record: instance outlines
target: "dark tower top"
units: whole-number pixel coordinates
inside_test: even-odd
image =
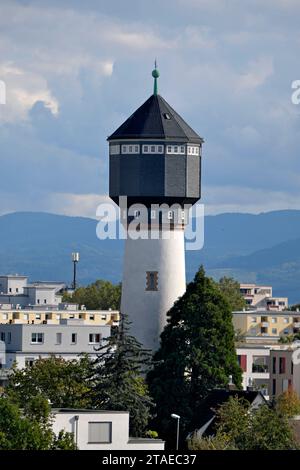
[[[154,203],[187,203],[194,204],[201,196],[201,149],[203,140],[161,96],[157,94],[157,79],[159,75],[157,67],[152,73],[154,80],[154,94],[147,99],[108,139],[110,146],[110,185],[109,190],[110,196],[117,204],[120,196],[128,196],[128,204],[141,203],[148,205]]]

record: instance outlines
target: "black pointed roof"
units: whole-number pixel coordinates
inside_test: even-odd
[[[108,140],[131,139],[159,139],[173,140],[181,142],[187,142],[200,143],[204,141],[160,95],[152,94],[112,135],[108,136]]]

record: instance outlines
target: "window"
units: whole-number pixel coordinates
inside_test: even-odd
[[[34,344],[42,344],[44,341],[44,334],[42,333],[32,333],[31,336],[31,343]]]
[[[116,145],[112,144],[110,146],[110,155],[116,155],[120,154],[120,145]]]
[[[170,154],[185,154],[185,146],[171,145],[170,144],[167,148],[167,153]]]
[[[135,145],[131,144],[132,145],[122,145],[122,154],[138,154],[139,152],[140,147],[139,145]]]
[[[172,211],[168,211],[168,218],[169,220],[173,220],[174,218],[174,212]]]
[[[198,155],[200,154],[199,150],[199,146],[191,146],[189,145],[187,149],[188,155]]]
[[[2,315],[3,320],[7,320],[8,318],[8,313],[7,315],[6,313]]]
[[[89,316],[89,320],[95,320],[95,315],[91,314]]]
[[[90,333],[89,336],[89,343],[92,344],[99,344],[101,341],[101,334],[95,333],[97,334],[93,333]]]
[[[279,360],[279,372],[280,374],[284,374],[286,371],[286,358],[284,357],[280,357]]]
[[[41,318],[41,314],[36,314],[35,317],[35,319],[40,320]]]
[[[112,442],[112,422],[89,422],[88,425],[88,443],[97,443],[108,444]]]
[[[74,319],[75,318],[75,314],[69,314],[69,319]]]
[[[9,288],[9,292],[11,293],[12,292],[12,288]]]
[[[276,357],[273,357],[272,360],[272,370],[273,374],[276,374]]]
[[[101,320],[106,320],[106,315],[102,315],[101,318]]]
[[[271,322],[273,323],[277,323],[277,318],[276,317],[272,317]]]
[[[40,299],[37,299],[37,304],[40,304]]]
[[[20,292],[19,291],[18,287],[17,289],[16,287],[16,293]]]
[[[157,291],[158,289],[158,272],[156,271],[149,271],[147,272],[146,273],[146,291]]]
[[[34,358],[28,357],[26,358],[25,359],[25,367],[32,367],[34,363]]]
[[[282,384],[282,392],[286,392],[288,390],[289,386],[289,380],[287,379],[283,379]]]
[[[284,318],[283,321],[285,324],[289,323],[289,318]]]
[[[29,315],[27,314],[23,314],[24,321],[25,320],[29,321],[27,320],[29,320]]]
[[[58,332],[60,333],[56,333],[56,344],[59,345],[62,343],[62,333]]]
[[[287,328],[285,329],[284,329],[283,333],[285,334],[289,334],[289,329]]]
[[[277,328],[272,328],[272,334],[277,334]]]
[[[4,341],[5,343],[5,332],[1,332],[1,341]]]
[[[76,333],[72,333],[71,338],[71,344],[76,344],[77,342],[77,335]]]
[[[164,113],[163,115],[166,120],[171,120],[171,117],[169,113]]]
[[[150,153],[154,154],[158,153],[161,154],[164,152],[164,146],[162,145],[143,145],[143,153]]]
[[[266,373],[268,372],[268,368],[267,357],[263,356],[253,356],[252,368],[252,372],[255,373]]]
[[[7,343],[10,344],[11,342],[11,332],[8,332],[7,337]]]
[[[44,299],[44,304],[47,304],[47,299]]]
[[[251,320],[252,323],[256,323],[257,321],[257,317],[252,317]]]

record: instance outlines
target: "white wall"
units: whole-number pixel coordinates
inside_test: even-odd
[[[176,230],[168,233],[169,239],[141,239],[133,240],[129,237],[126,241],[123,272],[122,289],[121,312],[127,314],[132,323],[130,332],[146,347],[153,350],[159,349],[159,337],[166,323],[166,314],[178,298],[183,295],[186,289],[184,242],[184,230]],[[158,291],[146,291],[146,271],[158,271]]]
[[[135,438],[130,444],[129,435],[129,412],[116,412],[89,410],[85,411],[79,410],[70,410],[70,412],[58,412],[53,409],[54,417],[53,430],[57,435],[61,429],[75,434],[75,415],[79,416],[78,423],[78,436],[77,445],[80,450],[164,450],[164,442],[160,440],[148,439],[139,441]],[[88,422],[112,422],[112,444],[88,444]]]

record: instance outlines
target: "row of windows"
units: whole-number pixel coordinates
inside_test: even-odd
[[[31,336],[31,344],[43,344],[44,342],[44,333],[32,333]],[[101,334],[97,333],[90,333],[89,336],[89,344],[99,344],[101,341]],[[8,332],[6,337],[5,332],[1,332],[1,341],[4,341],[4,343],[6,339],[8,344],[11,343],[11,332]],[[59,345],[62,343],[62,333],[58,332],[60,333],[56,333],[56,344]],[[77,342],[77,333],[71,333],[71,344],[76,344]]]
[[[64,318],[73,319],[77,318],[81,319],[83,318],[83,314],[70,314],[66,315],[65,312],[63,316]],[[34,317],[37,321],[42,319],[42,314],[35,314]],[[95,314],[88,314],[88,319],[92,321],[95,320]],[[29,314],[27,313],[23,313],[25,314],[22,314],[23,319],[28,321],[29,319]],[[2,314],[2,319],[4,320],[8,320],[9,316],[7,313],[3,313],[5,314]],[[47,320],[51,319],[51,314],[46,313],[45,316],[45,320]],[[62,316],[61,314],[56,314],[55,316],[57,320],[61,320]],[[106,320],[107,316],[106,314],[102,314],[101,316],[101,320]],[[17,314],[19,319],[21,315],[19,312],[14,312],[14,319],[16,314]],[[32,315],[31,313],[31,317],[32,319]]]
[[[166,148],[167,154],[185,154],[187,149],[188,155],[200,155],[200,146],[194,146],[188,145],[187,147],[184,145],[167,145]],[[116,155],[120,154],[120,149],[122,154],[140,154],[140,145],[136,144],[128,145],[128,144],[120,146],[121,145],[110,145],[110,155]],[[150,145],[146,144],[142,146],[142,154],[164,154],[164,145]]]
[[[251,322],[253,323],[257,323],[259,321],[258,317],[251,317]],[[284,319],[283,317],[283,323],[289,324],[288,323],[290,322],[290,318],[289,317],[285,317]],[[272,317],[271,319],[271,323],[277,323],[277,319],[276,317]],[[293,322],[294,322],[298,323],[300,319],[296,318],[293,318]],[[267,316],[266,319],[263,319],[263,316],[261,320],[263,322],[268,322]]]

